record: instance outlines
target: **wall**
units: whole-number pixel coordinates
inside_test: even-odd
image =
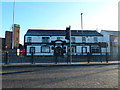
[[[101,31],[102,36],[103,34],[103,39],[102,40],[103,42],[107,42],[108,43],[107,52],[110,52],[110,37],[108,33],[104,31]],[[103,48],[103,52],[106,52],[105,48],[104,50]]]
[[[11,49],[12,47],[12,36],[13,32],[11,31],[6,31],[5,34],[5,40],[6,48]]]
[[[118,36],[110,35],[110,39],[111,47],[111,53],[113,58],[117,58],[118,56]]]
[[[20,39],[19,36],[20,38],[20,27],[14,27],[14,48],[18,48]]]
[[[28,45],[27,48],[26,53],[27,51],[27,55],[31,55],[30,51],[30,47],[35,47],[35,54],[33,55],[53,55],[54,51],[53,53],[53,50],[51,50],[51,45],[50,48],[50,53],[41,53],[41,46],[39,45]]]
[[[36,43],[34,42],[38,43],[42,43],[42,37],[49,37],[50,38],[50,42],[53,41],[57,40],[57,37],[62,37],[62,39],[60,40],[65,41],[69,41],[65,39],[65,36],[25,36],[25,42],[27,42],[27,37],[32,37],[32,41],[30,42],[32,42]],[[94,36],[90,36],[86,37],[86,43],[95,43],[94,40]],[[73,36],[71,37],[75,37],[76,43],[82,43],[82,37],[80,36]],[[97,36],[98,38],[98,42],[102,42],[103,41],[102,36]]]
[[[0,38],[0,51],[2,51],[2,38]]]
[[[27,52],[31,51],[29,50],[31,46],[32,48],[32,46],[36,47],[36,54],[34,55],[53,55],[54,54],[54,50],[51,49],[52,46],[50,46],[50,53],[41,53],[41,44],[38,44],[38,43],[42,43],[42,37],[49,37],[50,38],[50,42],[49,43],[52,41],[58,40],[57,39],[57,37],[61,37],[62,39],[60,40],[68,42],[69,41],[65,39],[65,36],[25,36],[25,42],[27,42],[27,37],[32,37],[31,41],[32,40],[31,42],[36,43],[37,43],[35,46],[35,44],[31,45],[28,45],[27,48]],[[96,43],[94,41],[94,37],[97,37],[95,36],[86,36],[86,43]],[[82,36],[73,36],[71,37],[75,37],[76,43],[82,43]],[[81,51],[82,46],[76,46],[76,52],[78,55],[81,54],[81,53],[82,49]],[[103,42],[102,36],[97,36],[98,38],[98,42]],[[87,48],[87,52],[91,52],[90,51],[89,49],[91,48],[87,45],[83,46]],[[105,52],[104,48],[103,50],[102,48],[102,52]],[[66,47],[66,53],[67,51],[67,45]],[[30,53],[26,54],[29,55],[30,55]],[[83,52],[85,52],[84,49]],[[38,52],[40,53],[37,53]]]

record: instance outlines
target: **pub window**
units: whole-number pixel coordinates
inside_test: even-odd
[[[61,37],[57,37],[57,40],[61,40]]]
[[[62,37],[57,37],[57,40],[62,40],[64,38]]]
[[[35,47],[30,47],[30,53],[35,53]]]
[[[50,47],[48,46],[42,46],[41,48],[41,52],[44,53],[49,53],[50,51]]]
[[[100,47],[91,47],[92,54],[93,53],[100,53]]]
[[[49,41],[49,37],[42,37],[42,42],[44,43],[48,43]]]
[[[96,37],[94,37],[94,42],[98,42],[98,38]]]
[[[31,42],[31,37],[27,37],[27,42]]]
[[[72,53],[75,53],[76,51],[76,46],[72,46],[71,49],[72,47]]]
[[[86,37],[82,37],[82,42],[86,42]]]
[[[71,37],[71,42],[75,43],[75,37]]]
[[[71,46],[71,52],[74,53],[76,52],[76,46]],[[70,48],[68,48],[68,52],[70,52]]]

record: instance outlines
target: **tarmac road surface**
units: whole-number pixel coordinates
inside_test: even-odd
[[[93,66],[56,66],[38,67],[3,67],[3,69],[2,74],[3,72],[2,79],[2,88],[118,88],[118,65],[95,65]]]

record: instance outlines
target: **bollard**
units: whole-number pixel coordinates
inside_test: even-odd
[[[34,58],[33,57],[34,55],[32,51],[31,56],[31,64],[35,63],[34,62]]]
[[[106,63],[108,63],[108,53],[106,51]]]
[[[91,53],[88,52],[87,55],[87,60],[89,64],[91,57]]]
[[[5,64],[8,64],[8,52],[6,52],[5,55]]]
[[[67,63],[68,65],[69,58],[67,55]]]
[[[102,64],[102,58],[103,60],[102,52],[100,56],[101,57],[100,60]]]
[[[58,58],[57,54],[56,56],[55,54],[54,57],[55,64],[57,64]]]
[[[69,61],[69,55],[67,55],[67,65]]]

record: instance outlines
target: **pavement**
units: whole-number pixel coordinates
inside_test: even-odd
[[[50,66],[89,66],[93,65],[91,66],[96,65],[116,65],[120,64],[120,61],[109,61],[108,63],[104,62],[89,62],[91,63],[85,62],[79,62],[65,63],[56,63],[58,64],[52,63],[33,63],[35,64],[27,63],[12,63],[4,64],[0,63],[1,66],[4,67],[29,67],[33,66],[31,67],[39,66],[43,67]]]

